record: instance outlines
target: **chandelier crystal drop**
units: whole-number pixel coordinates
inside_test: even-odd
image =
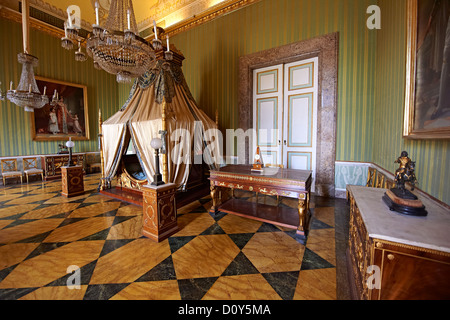
[[[86,60],[87,58],[85,53],[83,51],[82,53],[80,42],[78,42],[78,49],[75,53],[75,60],[78,61],[82,62]]]
[[[70,26],[65,26],[65,30],[66,36],[67,37],[70,39],[75,40],[78,38],[78,29],[72,25]]]
[[[73,43],[69,38],[65,37],[61,38],[61,45],[64,49],[68,50],[72,50],[73,48]]]
[[[64,37],[61,38],[61,45],[64,49],[68,50],[72,50],[74,46],[73,42],[78,34],[78,29],[71,27],[70,28],[67,26],[67,22],[64,22],[64,29],[65,33]]]

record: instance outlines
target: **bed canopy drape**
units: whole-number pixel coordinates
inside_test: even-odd
[[[199,157],[211,168],[215,168],[220,164],[221,160],[220,148],[216,123],[205,114],[197,105],[190,92],[181,69],[181,59],[175,59],[171,62],[160,58],[152,70],[147,71],[143,76],[135,80],[127,100],[120,110],[101,124],[102,139],[103,173],[103,179],[109,183],[116,174],[121,160],[131,141],[142,169],[149,182],[153,181],[153,176],[155,172],[155,151],[149,144],[154,137],[164,138],[166,148],[160,166],[164,181],[174,183],[181,189],[185,188],[188,180],[190,169],[195,157],[197,164]],[[164,130],[168,133],[165,137],[160,133]]]

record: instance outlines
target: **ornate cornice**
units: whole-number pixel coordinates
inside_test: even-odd
[[[194,16],[174,25],[165,28],[165,33],[171,36],[188,30],[207,22],[255,3],[259,2],[261,0],[232,0],[216,6],[198,15]],[[30,27],[48,34],[52,36],[60,38],[64,36],[64,30],[60,28],[51,25],[35,18],[30,17]],[[66,19],[66,14],[60,9],[41,0],[31,0],[30,5],[44,12],[62,20]],[[0,6],[0,17],[20,23],[21,23],[21,13],[15,10],[6,7]],[[89,31],[91,30],[91,25],[82,19],[81,26],[82,28]],[[145,38],[147,40],[153,38],[153,33]],[[149,26],[146,30],[153,27]]]
[[[215,6],[208,10],[200,14],[196,15],[181,22],[165,28],[165,33],[171,36],[186,31],[202,24],[213,20],[226,14],[228,14],[252,4],[259,2],[261,0],[235,0],[233,1],[228,1],[224,4]],[[146,40],[151,37],[154,35],[146,36]]]
[[[29,20],[31,28],[39,30],[52,36],[60,38],[64,36],[64,30],[53,26],[34,18],[30,17]],[[0,7],[0,17],[19,23],[22,23],[22,17],[21,13],[12,9],[5,7]]]
[[[30,0],[30,6],[31,6],[55,17],[64,20],[68,19],[67,18],[67,12],[52,5],[42,0]],[[81,28],[88,30],[92,30],[92,28],[91,24],[86,21],[82,19],[81,20]]]

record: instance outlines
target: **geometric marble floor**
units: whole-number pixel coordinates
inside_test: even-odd
[[[348,207],[344,199],[329,199],[313,196],[311,200],[313,219],[306,246],[293,239],[293,232],[273,225],[228,214],[219,214],[215,219],[208,214],[212,199],[208,195],[178,210],[179,232],[158,244],[142,236],[142,208],[97,193],[99,174],[84,176],[86,194],[68,199],[61,195],[61,184],[59,180],[0,186],[0,300],[129,300],[260,300],[349,299],[345,266],[346,224],[348,220]],[[235,194],[249,201],[257,201],[252,193]],[[285,198],[280,205],[296,207],[296,202]],[[259,201],[272,202],[274,198],[260,196]],[[78,285],[75,289],[69,285]]]

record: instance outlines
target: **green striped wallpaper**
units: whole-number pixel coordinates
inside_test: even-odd
[[[373,96],[375,61],[376,31],[366,29],[367,7],[375,2],[372,0],[263,0],[238,11],[224,16],[172,37],[171,41],[182,51],[186,58],[182,68],[193,95],[201,108],[214,119],[216,107],[219,111],[219,124],[221,128],[238,128],[238,60],[240,56],[338,31],[339,35],[338,106],[337,145],[337,160],[370,161],[372,156],[372,144],[374,96]]]
[[[394,172],[398,165],[393,162],[400,154],[405,149],[416,163],[416,175],[419,182],[419,188],[450,205],[450,149],[448,140],[410,140],[402,138],[404,99],[406,43],[406,0],[378,0],[382,16],[382,27],[378,34],[377,41],[375,99],[375,128],[373,142],[373,162],[390,171]]]
[[[52,79],[73,83],[87,85],[88,98],[90,141],[76,141],[74,152],[98,151],[97,135],[98,131],[98,108],[102,108],[103,118],[109,117],[119,108],[117,84],[114,76],[110,75],[105,72],[94,69],[91,58],[84,62],[75,62],[74,57],[74,51],[67,51],[60,46],[60,39],[43,33],[30,28],[30,53],[39,58],[39,66],[34,70],[36,75]],[[31,119],[30,114],[7,100],[0,102],[0,156],[7,156],[54,153],[58,151],[57,145],[62,142],[36,142],[31,139]],[[3,44],[0,50],[0,77],[2,93],[9,89],[9,82],[13,80],[15,88],[19,82],[22,66],[17,60],[17,54],[23,51],[21,24],[0,18],[0,38]]]
[[[397,168],[393,162],[402,150],[407,150],[417,163],[417,175],[421,189],[446,203],[450,203],[449,172],[449,141],[406,140],[402,138],[405,44],[406,0],[261,0],[261,1],[172,37],[171,41],[184,55],[183,71],[192,93],[201,108],[214,120],[216,108],[219,110],[219,124],[222,129],[238,127],[238,57],[244,55],[338,31],[339,36],[338,105],[337,126],[336,161],[372,162],[392,172]],[[128,97],[130,85],[117,85],[114,76],[94,69],[91,60],[81,64],[73,60],[73,53],[61,48],[59,39],[31,29],[31,53],[40,58],[40,66],[34,70],[37,75],[64,81],[88,85],[88,95],[91,141],[77,142],[76,151],[89,151],[97,149],[97,111],[101,107],[104,120],[119,109]],[[31,140],[30,117],[20,108],[4,100],[0,105],[0,156],[21,155],[56,152],[58,142],[35,142]],[[8,20],[0,19],[0,37],[7,40],[0,50],[0,79],[4,92],[11,78],[16,85],[20,77],[21,66],[17,61],[17,53],[22,52],[21,25]],[[381,9],[381,30],[370,30],[366,28],[367,6],[377,3]]]
[[[420,188],[446,203],[450,202],[448,157],[449,153],[448,141],[411,141],[402,138],[405,47],[405,28],[406,0],[383,0],[375,1],[353,0],[321,0],[317,1],[301,0],[265,0],[177,35],[171,39],[186,57],[183,68],[190,88],[199,105],[213,118],[218,108],[220,128],[238,128],[238,60],[240,56],[337,31],[339,36],[338,105],[336,159],[343,161],[373,162],[392,172],[397,168],[393,162],[403,149],[407,150],[417,162],[417,173]],[[367,6],[378,3],[381,9],[381,30],[369,30],[366,26]]]

